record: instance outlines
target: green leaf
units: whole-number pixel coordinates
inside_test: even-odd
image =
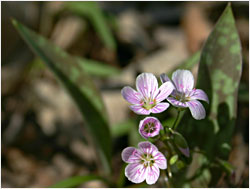
[[[204,104],[207,115],[205,119],[200,121],[194,120],[188,112],[184,117],[181,123],[185,124],[185,128],[179,126],[179,128],[190,140],[189,146],[197,146],[211,156],[217,155],[224,159],[226,159],[230,151],[225,151],[225,143],[230,143],[231,138],[234,128],[237,110],[237,99],[239,83],[241,75],[242,64],[240,40],[236,28],[230,4],[228,5],[209,36],[205,44],[201,54],[201,58],[199,68],[197,84],[197,88],[203,89],[208,95],[210,102],[208,106],[205,102]]]
[[[171,157],[169,161],[170,161],[170,165],[172,165],[176,163],[178,159],[178,155],[176,153],[175,155]]]
[[[89,181],[97,180],[101,180],[106,181],[103,178],[95,175],[87,175],[83,176],[77,176],[69,178],[51,186],[48,188],[70,188],[77,187],[79,185]]]
[[[120,71],[119,69],[108,65],[97,61],[83,58],[79,57],[76,57],[76,60],[80,67],[84,70],[91,75],[95,76],[104,77],[109,77],[121,73],[121,69]]]
[[[33,51],[35,53],[41,58],[48,67],[55,75],[65,88],[73,99],[76,104],[81,112],[86,123],[85,125],[91,135],[94,142],[97,148],[96,149],[102,162],[102,164],[106,173],[110,172],[111,146],[111,140],[108,122],[106,113],[105,108],[99,93],[93,82],[86,72],[76,63],[75,58],[70,56],[65,52],[52,44],[44,38],[29,29],[15,20],[13,20],[13,24],[18,31],[22,37]]]
[[[174,143],[179,151],[184,155],[187,157],[189,157],[190,156],[189,149],[188,145],[185,139],[180,133],[176,132],[174,132],[173,135],[173,139]]]
[[[74,1],[65,3],[65,8],[81,16],[86,17],[88,18],[98,34],[103,41],[104,43],[109,49],[114,50],[116,49],[116,45],[115,40],[107,24],[107,22],[102,12],[97,3],[97,2],[72,2]]]
[[[228,175],[232,175],[234,173],[235,169],[229,162],[218,158],[217,161],[222,168]]]
[[[228,5],[207,40],[202,52],[201,57],[197,84],[199,88],[203,89],[208,93],[210,101],[211,101],[210,106],[209,118],[213,123],[215,132],[219,131],[218,115],[218,108],[220,104],[227,104],[229,111],[229,118],[231,119],[236,117],[237,109],[237,102],[238,88],[241,75],[242,65],[241,47],[240,40],[238,34],[230,5]]]
[[[213,30],[209,36],[202,50],[198,73],[197,85],[196,88],[204,90],[207,94],[210,102],[209,104],[203,103],[206,110],[207,115],[205,119],[199,121],[192,118],[189,112],[185,114],[178,129],[188,140],[191,148],[197,147],[206,153],[211,162],[217,157],[226,160],[228,157],[230,150],[230,145],[235,123],[237,112],[237,103],[238,89],[241,75],[242,65],[241,46],[230,3],[226,8],[216,24]],[[210,185],[215,186],[222,172],[209,167],[212,177]]]

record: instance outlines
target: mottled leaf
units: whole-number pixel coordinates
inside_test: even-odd
[[[242,65],[241,46],[240,41],[235,24],[230,4],[225,10],[221,17],[217,23],[214,29],[208,38],[202,52],[201,57],[198,78],[197,87],[204,89],[208,94],[211,102],[210,107],[210,111],[208,115],[209,119],[214,123],[214,128],[215,132],[219,132],[219,126],[217,118],[218,116],[218,106],[223,103],[227,105],[229,109],[229,118],[231,119],[236,117],[237,109],[237,100],[238,88],[241,75]]]
[[[203,103],[207,114],[205,119],[199,121],[192,118],[188,112],[183,118],[179,127],[180,131],[187,139],[191,148],[197,146],[207,154],[211,162],[217,157],[227,160],[229,153],[231,149],[230,144],[237,113],[237,99],[239,83],[241,75],[242,65],[241,49],[240,40],[237,31],[230,3],[226,8],[216,24],[213,30],[209,36],[202,50],[198,73],[197,85],[196,88],[202,89],[207,93],[210,102],[209,104]],[[220,177],[220,173],[217,169],[216,171],[211,168],[208,170],[212,172],[212,177],[210,185],[214,186]]]
[[[13,24],[20,34],[33,51],[35,53],[39,56],[55,75],[63,85],[68,92],[71,96],[81,112],[86,123],[86,127],[91,135],[93,140],[95,143],[97,148],[96,149],[102,162],[105,171],[110,173],[111,145],[111,140],[109,128],[105,108],[99,93],[97,89],[91,79],[88,75],[76,62],[75,58],[70,56],[65,52],[58,47],[55,46],[41,36],[32,31],[18,22],[13,19]]]

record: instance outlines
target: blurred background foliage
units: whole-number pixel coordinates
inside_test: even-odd
[[[143,117],[132,113],[120,93],[121,88],[126,85],[134,86],[136,76],[143,72],[151,72],[158,76],[164,72],[170,75],[176,68],[191,69],[196,77],[198,73],[198,88],[204,89],[209,95],[211,103],[207,107],[207,119],[200,121],[193,120],[188,111],[183,116],[178,129],[184,135],[190,148],[191,158],[174,155],[170,160],[173,174],[173,187],[248,187],[249,100],[249,48],[249,17],[249,7],[247,2],[233,2],[232,6],[235,22],[229,9],[224,13],[219,22],[216,23],[226,6],[226,2],[2,2],[2,9],[2,116],[2,187],[9,187],[101,187],[148,187],[144,183],[135,186],[124,177],[125,165],[120,158],[121,150],[128,146],[136,146],[142,139],[138,133],[138,123]],[[171,108],[157,117],[169,126],[174,123],[175,110]],[[20,36],[27,42],[40,59],[32,53]],[[154,187],[164,186],[163,176]],[[14,21],[15,29],[11,23],[11,17],[19,21]],[[68,95],[55,78],[67,89]],[[201,65],[198,72],[198,64],[199,60]],[[215,26],[209,38],[207,37]],[[206,45],[202,48],[207,38]]]

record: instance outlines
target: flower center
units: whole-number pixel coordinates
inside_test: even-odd
[[[152,154],[143,154],[141,157],[141,163],[145,166],[143,167],[153,166],[154,162],[155,164],[154,156],[153,158]]]
[[[156,104],[156,100],[155,99],[147,98],[148,99],[144,99],[142,102],[142,107],[147,110],[152,109]]]
[[[145,124],[144,128],[144,132],[148,133],[152,133],[156,130],[155,125],[155,123],[151,122],[149,122]]]
[[[188,97],[186,97],[186,94],[181,92],[177,92],[175,96],[176,100],[177,100],[184,103],[185,102],[189,101],[191,99]]]

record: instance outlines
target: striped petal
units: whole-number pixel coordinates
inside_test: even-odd
[[[156,166],[148,166],[147,169],[148,169],[146,177],[146,183],[150,185],[155,184],[159,177],[160,173],[159,168]]]
[[[159,103],[151,109],[151,112],[154,113],[160,113],[164,111],[169,107],[169,103]]]
[[[205,102],[209,103],[208,97],[204,91],[200,89],[195,89],[192,91],[194,91],[191,97],[189,98],[196,100],[194,99],[200,100],[207,101]]]
[[[151,155],[153,155],[155,162],[156,165],[161,169],[166,169],[167,167],[167,161],[165,157],[162,153],[158,151],[157,153],[156,151]]]
[[[204,119],[206,115],[206,114],[205,110],[203,106],[199,101],[194,100],[187,102],[187,103],[193,117],[198,120]]]
[[[121,93],[124,99],[130,103],[133,104],[140,104],[141,97],[140,93],[136,91],[130,87],[126,86],[128,87],[124,87],[121,91]]]
[[[140,183],[144,181],[146,177],[147,173],[146,171],[147,171],[145,167],[142,165],[144,164],[132,163],[128,165],[127,165],[125,169],[125,175],[128,179],[129,180],[134,183]]]
[[[169,97],[167,99],[173,106],[177,107],[184,108],[188,107],[187,102],[182,102],[175,99],[177,98]]]
[[[194,85],[194,78],[192,74],[189,70],[179,70],[175,71],[172,75],[172,79],[178,91],[186,93],[184,92],[188,91],[191,91],[193,89]]]
[[[171,94],[174,89],[174,88],[173,84],[169,81],[164,83],[163,83],[159,89],[159,92],[157,96],[155,97],[157,102],[160,102],[164,100]]]
[[[132,147],[129,147],[125,148],[122,152],[122,160],[127,163],[136,163],[140,162],[140,155],[137,150],[136,148]]]
[[[152,98],[157,94],[158,90],[158,83],[156,77],[151,73],[143,73],[139,75],[136,80],[136,87],[138,92],[140,92],[143,97],[146,98],[152,97]]]
[[[141,105],[132,105],[131,104],[130,109],[137,114],[142,115],[149,115],[151,111],[149,110],[144,109]]]
[[[158,148],[154,145],[152,143],[145,141],[147,142],[140,142],[138,145],[139,148],[143,153],[150,154],[154,151],[158,151]]]

